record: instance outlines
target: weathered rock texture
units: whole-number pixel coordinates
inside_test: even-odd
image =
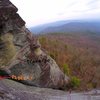
[[[1,80],[0,83],[0,100],[100,100],[100,90],[97,90],[97,94],[94,93],[94,91],[91,91],[83,93],[82,92],[80,93],[73,93],[73,92],[70,94],[67,92],[62,91],[58,90],[44,88],[40,88],[31,86],[28,86],[18,83],[17,82],[6,79],[5,80]]]
[[[64,75],[62,71],[59,68],[55,61],[49,56],[44,52],[41,49],[41,44],[40,46],[38,39],[33,36],[32,35],[29,30],[24,27],[25,23],[17,13],[17,8],[8,0],[0,0],[0,69],[5,70],[10,76],[14,76],[12,78],[18,81],[28,85],[32,85],[42,87],[58,88],[62,88],[63,86],[67,85],[68,81],[68,77]]]
[[[15,29],[19,30],[17,29],[21,30],[18,28],[23,28],[21,27],[25,25],[25,23],[17,13],[15,13],[19,10],[8,0],[0,0],[0,32],[2,33],[6,33],[10,31],[13,31],[14,29],[17,30]]]

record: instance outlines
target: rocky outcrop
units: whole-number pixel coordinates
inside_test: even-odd
[[[25,25],[25,23],[17,13],[17,8],[8,0],[0,0],[0,61],[4,63],[0,63],[0,70],[2,70],[9,74],[10,78],[11,78],[24,84],[41,87],[60,88],[61,88],[66,85],[67,85],[68,81],[68,77],[61,71],[55,61],[43,51],[41,50],[41,46],[39,43],[38,39],[33,36],[32,35],[24,25]],[[9,39],[11,38],[12,36],[12,39]],[[6,61],[4,60],[5,58],[6,60]],[[9,37],[8,39],[7,36]],[[5,41],[6,40],[8,41]]]
[[[68,82],[68,77],[65,75],[63,73],[59,68],[55,61],[49,56],[44,52],[41,50],[41,46],[38,41],[34,41],[34,37],[32,35],[28,35],[27,38],[29,45],[28,43],[27,48],[28,46],[27,51],[25,47],[23,50],[24,53],[21,52],[20,57],[21,57],[19,61],[16,59],[12,62],[10,66],[12,66],[8,69],[9,71],[10,76],[13,76],[13,80],[14,79],[28,85],[31,85],[41,87],[59,88],[63,88]]]
[[[21,18],[18,13],[15,13],[19,10],[8,0],[0,0],[0,33],[4,33],[3,34],[8,32],[11,31],[15,31],[17,29],[18,30],[19,29],[20,31],[20,28],[23,28],[21,27],[25,25],[25,23]]]
[[[68,77],[65,78],[64,74],[63,73],[59,68],[57,64],[55,62],[51,57],[47,56],[46,60],[48,61],[44,62],[43,60],[44,59],[43,57],[42,62],[40,61],[39,63],[38,61],[33,63],[34,64],[29,63],[25,61],[24,63],[19,63],[15,65],[11,68],[10,69],[10,75],[13,76],[13,79],[18,80],[23,83],[27,85],[31,85],[41,87],[57,88],[63,88],[66,83],[68,83]]]

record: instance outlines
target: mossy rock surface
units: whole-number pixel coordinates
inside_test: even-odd
[[[13,58],[16,53],[16,49],[13,43],[13,35],[9,33],[6,34],[1,36],[0,37],[0,43],[4,43],[4,45],[0,50],[0,67],[3,66],[7,65],[12,58]]]

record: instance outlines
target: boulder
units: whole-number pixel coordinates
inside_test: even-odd
[[[12,80],[13,79],[17,81],[21,82],[27,85],[31,85],[39,87],[58,88],[56,89],[63,88],[66,84],[67,86],[68,80],[69,78],[63,74],[63,73],[59,68],[55,61],[49,56],[48,55],[44,56],[42,54],[42,58],[43,57],[41,61],[38,60],[33,63],[26,61],[18,63],[13,66],[8,70],[10,70],[9,73],[10,71],[10,76],[12,76]]]

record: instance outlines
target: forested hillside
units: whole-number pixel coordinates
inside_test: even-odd
[[[66,74],[70,76],[71,78],[75,77],[77,81],[77,79],[81,81],[80,86],[79,84],[78,88],[83,89],[88,89],[98,87],[100,87],[100,44],[99,46],[100,40],[100,36],[99,36],[92,34],[83,34],[85,35],[79,34],[71,34],[65,33],[67,34],[59,33],[53,33],[52,34],[40,35],[39,37],[40,43],[41,43],[43,48],[45,48],[45,49],[50,56],[54,58],[60,67],[65,73]]]

